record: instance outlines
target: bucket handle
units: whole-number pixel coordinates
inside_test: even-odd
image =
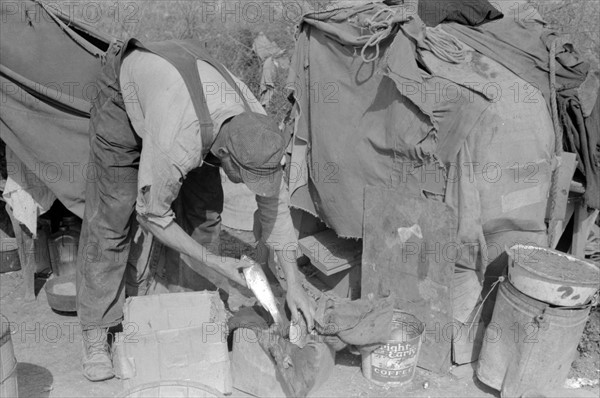
[[[477,308],[477,309],[473,318],[472,317],[473,321],[469,327],[466,334],[470,333],[472,327],[477,319],[478,316],[480,311],[485,303],[487,299],[499,283],[503,282],[505,280],[505,276],[500,276],[492,285],[490,288],[489,292],[487,294],[483,299]]]

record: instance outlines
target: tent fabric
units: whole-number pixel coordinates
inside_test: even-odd
[[[585,187],[584,200],[587,206],[596,209],[600,209],[600,99],[596,100],[590,114],[586,116],[585,105],[576,91],[574,89],[561,91],[558,96],[558,107],[562,116],[561,120],[565,137],[564,142],[565,150],[576,153],[578,162],[576,167],[585,177]]]
[[[512,8],[503,19],[491,22],[478,27],[471,27],[454,23],[442,24],[443,30],[451,34],[480,53],[498,62],[541,91],[548,104],[550,100],[549,55],[549,50],[551,43],[559,38],[557,33],[545,29],[545,23],[538,14],[520,3],[518,7]],[[557,49],[556,75],[558,90],[578,87],[585,81],[589,68],[589,64],[579,57],[570,43],[563,42]]]
[[[66,34],[53,18],[35,1],[26,1],[16,10],[8,4],[3,4],[0,47],[2,55],[0,70],[0,93],[3,102],[0,108],[0,137],[24,164],[26,168],[14,172],[33,173],[71,211],[79,217],[83,217],[85,184],[87,179],[96,177],[94,165],[89,163],[89,145],[88,132],[90,101],[97,93],[95,80],[103,59],[91,53]],[[71,28],[77,30],[95,45],[100,53],[108,48],[111,38],[97,34],[76,21],[69,21]]]
[[[600,128],[591,113],[598,96],[597,78],[590,73],[590,65],[574,50],[573,45],[555,32],[545,29],[545,23],[537,12],[527,4],[518,4],[518,7],[510,7],[503,19],[485,24],[479,27],[471,27],[453,23],[441,25],[444,29],[480,53],[498,62],[513,72],[542,93],[549,110],[551,97],[549,71],[549,54],[552,43],[556,41],[556,86],[559,111],[564,136],[565,150],[577,153],[579,170],[585,178],[586,182],[585,200],[588,207],[600,208],[600,150],[597,145]],[[527,90],[527,85],[519,88]],[[522,100],[531,100],[530,96]]]
[[[525,243],[536,243],[545,237],[545,212],[551,173],[555,164],[553,159],[554,139],[551,117],[540,92],[536,90],[525,90],[526,82],[494,60],[466,46],[465,62],[458,65],[443,61],[427,50],[420,51],[421,59],[432,74],[446,78],[462,86],[470,87],[474,93],[468,107],[483,97],[489,106],[479,116],[468,132],[466,140],[440,143],[440,152],[450,152],[444,159],[449,168],[445,200],[458,214],[458,238],[462,244],[460,260],[456,262],[469,269],[478,270],[481,278],[488,262],[499,255],[503,248],[497,241],[499,235],[521,233],[519,239],[526,239]],[[520,98],[515,99],[517,92],[514,87],[521,87]],[[459,150],[448,151],[449,146]]]
[[[99,167],[89,162],[90,145],[89,138],[90,103],[98,93],[96,81],[105,57],[93,55],[106,51],[114,41],[109,37],[94,33],[76,21],[68,21],[71,28],[83,35],[76,40],[66,34],[53,18],[35,1],[26,1],[16,10],[3,4],[0,43],[2,58],[0,62],[0,93],[2,100],[0,111],[0,137],[25,166],[11,169],[13,178],[37,182],[31,190],[26,190],[33,200],[36,196],[35,188],[40,184],[47,188],[74,214],[83,219],[86,184],[100,178]],[[172,259],[164,255],[167,251],[147,234],[144,239],[135,243],[129,261],[129,277],[127,288],[130,294],[143,294],[148,292],[156,272]],[[226,195],[225,206],[239,189],[231,190],[232,184],[226,184],[224,188]],[[189,267],[180,274],[192,284],[195,280],[195,275]],[[91,44],[98,46],[98,51],[88,51]],[[81,47],[82,40],[90,40],[87,46]],[[228,207],[236,205],[234,200]]]
[[[489,105],[484,101],[470,102],[469,90],[440,77],[431,76],[417,66],[416,48],[424,36],[424,26],[417,16],[408,16],[405,9],[374,3],[353,8],[306,15],[302,24],[287,84],[293,87],[297,113],[290,172],[291,205],[316,215],[343,237],[362,238],[363,190],[365,185],[400,187],[420,196],[423,191],[444,195],[443,160],[453,159],[478,116]],[[379,57],[373,62],[365,62],[360,55],[372,20],[389,13],[393,22],[388,30],[394,33],[379,43]],[[372,47],[366,54],[367,58],[373,57],[378,49]]]
[[[80,217],[83,217],[85,188],[87,178],[94,178],[94,165],[89,164],[89,139],[87,134],[89,118],[66,111],[51,105],[28,93],[16,82],[0,74],[0,84],[2,88],[3,104],[0,111],[0,137],[24,164],[26,169],[16,169],[8,170],[9,173],[32,173],[55,194],[65,207]]]

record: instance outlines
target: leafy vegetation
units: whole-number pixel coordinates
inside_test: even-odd
[[[577,50],[588,59],[596,70],[600,69],[600,0],[529,0],[538,10],[543,18],[548,24],[549,28],[554,29],[567,36],[572,42]]]
[[[81,19],[100,31],[121,39],[134,36],[142,41],[155,41],[171,39],[196,39],[202,42],[209,53],[224,64],[229,70],[247,84],[254,93],[258,96],[262,67],[261,61],[252,49],[253,40],[262,32],[282,49],[286,51],[284,56],[290,57],[293,51],[295,27],[303,13],[327,6],[331,0],[311,1],[307,0],[251,1],[229,0],[151,0],[137,1],[118,0],[97,2],[84,1],[81,7],[73,12],[74,17]],[[276,83],[277,89],[269,111],[280,121],[289,107],[284,88],[287,75],[283,69],[278,75]],[[85,3],[95,4],[86,9]]]
[[[79,2],[63,2],[67,4],[76,4],[70,13],[101,31],[118,38],[135,37],[143,41],[155,41],[169,39],[197,39],[203,42],[207,51],[247,84],[254,93],[258,95],[262,63],[252,49],[253,41],[261,31],[281,48],[286,50],[286,56],[290,58],[293,51],[295,27],[302,14],[309,11],[326,9],[335,1],[327,0],[263,0],[259,1],[241,0],[106,0],[99,1],[83,0]],[[590,60],[597,70],[600,66],[600,0],[526,0],[536,8],[550,27],[568,36],[580,53]],[[286,72],[282,71],[276,81],[277,89],[269,112],[281,120],[288,108],[285,89]],[[61,8],[61,0],[56,3]]]

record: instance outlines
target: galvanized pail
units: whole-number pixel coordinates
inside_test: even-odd
[[[476,373],[479,380],[497,390],[502,390],[503,396],[519,396],[527,391],[537,390],[542,391],[562,387],[566,379],[576,354],[578,345],[590,311],[590,305],[575,307],[555,307],[529,297],[518,290],[506,279],[500,285],[494,308],[493,317],[486,331]]]

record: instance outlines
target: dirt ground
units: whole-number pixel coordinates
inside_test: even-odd
[[[18,364],[19,397],[114,397],[124,394],[122,382],[116,379],[98,383],[90,383],[82,376],[80,359],[82,342],[77,317],[54,312],[48,307],[42,279],[37,279],[38,297],[35,302],[24,302],[22,291],[23,280],[20,271],[0,275],[0,311],[11,322],[12,340]],[[484,385],[474,378],[472,365],[457,367],[448,375],[438,375],[419,369],[412,383],[402,388],[386,388],[375,386],[361,375],[360,358],[346,351],[340,351],[336,357],[336,363],[331,378],[311,396],[321,397],[500,397],[498,392]],[[599,391],[597,387],[557,392],[557,396],[598,397]],[[224,231],[223,239],[242,240],[238,233]],[[597,315],[594,322],[594,328],[600,327]],[[248,396],[235,390],[233,396]],[[590,377],[577,373],[570,377]]]
[[[81,334],[76,317],[57,313],[51,310],[47,303],[44,289],[41,289],[36,302],[26,303],[22,298],[21,286],[23,281],[19,272],[0,275],[0,311],[11,321],[12,333],[12,341],[18,363],[19,398],[74,397],[115,397],[124,393],[121,380],[116,379],[95,383],[88,382],[81,374],[80,356],[82,343]],[[360,368],[360,358],[344,351],[337,355],[335,368],[328,382],[314,393],[316,397],[396,397],[400,396],[421,397],[494,397],[499,395],[482,385],[473,381],[471,369],[470,375],[448,376],[437,376],[419,369],[413,383],[405,389],[387,389],[373,385],[362,376]],[[248,396],[236,390],[233,395],[242,397]],[[430,385],[427,389],[422,388],[425,381]]]

